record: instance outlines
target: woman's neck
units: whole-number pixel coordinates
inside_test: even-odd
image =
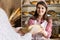
[[[42,16],[38,16],[37,21],[40,23],[42,20]]]
[[[42,16],[38,16],[38,19],[41,20],[42,18]]]

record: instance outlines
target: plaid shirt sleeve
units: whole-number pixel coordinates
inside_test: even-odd
[[[46,27],[47,37],[50,38],[51,37],[52,29],[52,19],[50,19],[49,18],[48,23]]]

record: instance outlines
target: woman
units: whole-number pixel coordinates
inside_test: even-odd
[[[36,24],[38,24],[43,27],[39,30],[41,30],[39,33],[35,34],[33,34],[33,40],[36,40],[47,39],[51,37],[52,27],[52,19],[51,18],[47,16],[47,6],[45,2],[41,1],[39,2],[38,2],[36,6],[36,10],[34,16],[29,19],[28,24],[30,26]]]

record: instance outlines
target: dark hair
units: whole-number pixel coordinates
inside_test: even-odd
[[[45,2],[41,1],[39,1],[36,6],[37,9],[37,7],[39,4],[43,5],[46,9],[45,15],[44,13],[42,20],[43,18],[45,20],[47,16],[47,6]],[[35,19],[39,16],[38,15],[37,10],[36,10],[34,15]]]

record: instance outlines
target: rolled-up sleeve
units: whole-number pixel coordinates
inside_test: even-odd
[[[49,19],[48,23],[46,27],[47,37],[50,38],[51,37],[52,29],[52,19]]]

